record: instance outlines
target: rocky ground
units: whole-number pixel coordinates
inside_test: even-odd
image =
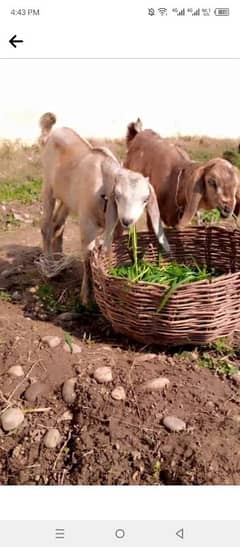
[[[79,303],[79,283],[81,268],[77,257],[78,243],[78,227],[71,219],[68,223],[65,240],[65,252],[76,256],[72,265],[55,280],[47,281],[42,279],[34,262],[40,253],[39,204],[25,205],[13,202],[2,207],[0,241],[0,484],[73,484],[131,485],[174,484],[240,484],[240,372],[240,347],[238,337],[233,340],[221,340],[211,346],[204,348],[165,350],[134,345],[131,341],[115,335],[110,326],[97,310],[87,313]]]

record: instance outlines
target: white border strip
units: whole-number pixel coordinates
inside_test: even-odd
[[[57,487],[45,486],[5,487],[0,488],[1,520],[108,520],[227,520],[239,520],[239,500],[240,490],[238,486],[175,487],[158,486],[150,487],[141,486],[137,487],[118,486],[114,487],[102,486],[69,486]]]

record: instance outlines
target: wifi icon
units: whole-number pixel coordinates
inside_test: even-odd
[[[166,15],[167,15],[167,8],[159,8],[158,10],[161,16]]]

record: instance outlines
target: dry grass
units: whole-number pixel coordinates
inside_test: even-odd
[[[28,146],[18,141],[2,141],[0,144],[0,182],[16,182],[20,183],[30,181],[35,181],[41,179],[41,173],[39,147],[36,145]]]
[[[240,141],[233,139],[217,139],[204,136],[199,137],[185,136],[179,136],[166,139],[170,142],[175,143],[183,147],[193,160],[202,161],[215,157],[222,157],[225,150],[236,150]],[[125,141],[120,139],[108,140],[103,140],[89,139],[94,144],[107,146],[118,156],[120,160],[124,160],[126,151]]]
[[[126,149],[125,141],[121,139],[98,139],[90,138],[89,140],[93,145],[100,146],[105,146],[109,148],[118,158],[121,162],[125,159]]]
[[[0,141],[0,183],[17,185],[29,183],[28,186],[37,182],[40,190],[41,173],[40,154],[40,150],[37,144],[30,146],[26,145],[19,141],[6,141]],[[225,150],[236,150],[238,145],[238,141],[233,139],[215,139],[203,136],[202,137],[180,136],[167,140],[180,144],[190,155],[193,160],[207,160],[216,156],[222,156]],[[90,142],[97,145],[103,145],[109,147],[118,158],[123,161],[126,153],[125,140],[121,139],[99,139],[89,138]],[[0,200],[5,200],[2,196]]]
[[[189,154],[192,159],[198,161],[202,161],[207,160],[214,157],[222,157],[224,151],[231,149],[237,149],[239,141],[235,139],[218,139],[212,138],[205,136],[198,137],[186,136],[181,137],[168,139],[172,142],[180,144]]]

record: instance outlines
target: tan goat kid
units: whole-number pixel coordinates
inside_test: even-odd
[[[178,146],[167,141],[151,130],[143,130],[139,118],[136,123],[129,124],[127,135],[127,157],[125,163],[125,167],[139,172],[148,177],[155,190],[162,220],[168,226],[175,226],[182,229],[189,224],[198,211],[203,210],[218,209],[222,217],[230,217],[233,212],[237,212],[240,199],[240,182],[238,170],[229,162],[221,158],[215,158],[202,163],[191,161],[187,153]]]
[[[163,230],[155,193],[148,179],[141,174],[122,168],[112,152],[105,147],[93,147],[70,128],[51,129],[56,120],[54,114],[46,113],[41,117],[40,124],[42,131],[40,142],[42,146],[42,161],[44,174],[43,191],[43,209],[42,232],[44,253],[48,255],[54,252],[61,252],[63,233],[65,221],[69,213],[76,215],[79,221],[82,257],[83,263],[83,276],[81,292],[81,300],[87,306],[92,295],[92,285],[90,263],[90,253],[96,244],[96,240],[102,233],[105,250],[110,253],[114,233],[120,234],[124,228],[129,228],[137,222],[146,207],[151,221],[151,225],[160,243],[166,252],[169,252],[168,243]]]

